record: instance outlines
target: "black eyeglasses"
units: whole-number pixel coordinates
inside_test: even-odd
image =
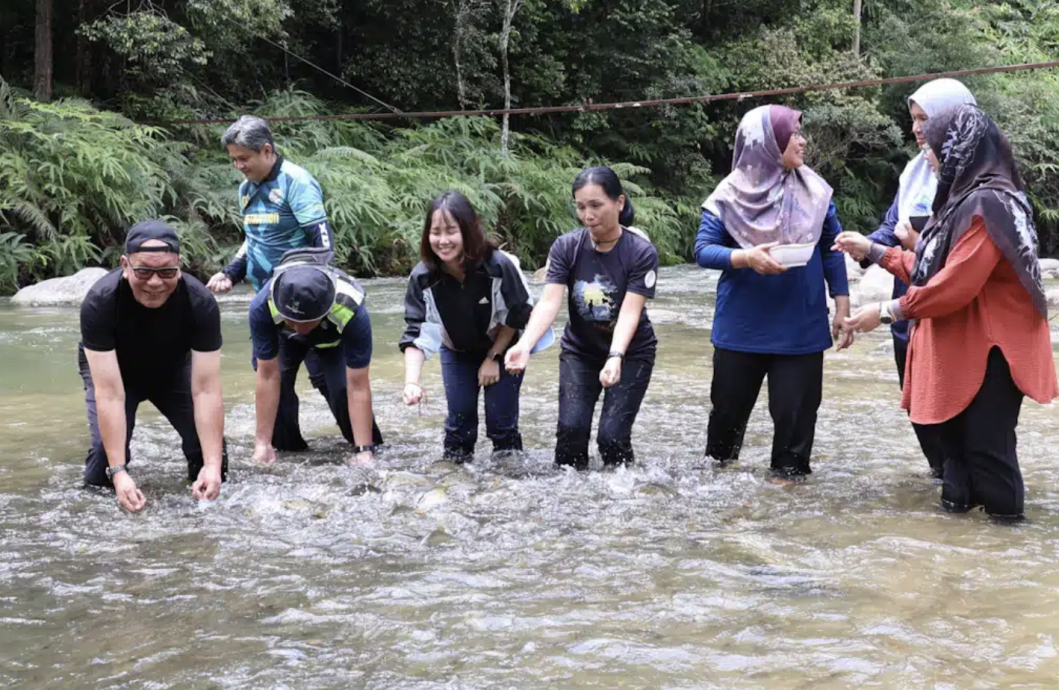
[[[170,280],[177,277],[181,267],[162,267],[158,268],[130,266],[136,278],[140,280],[146,281],[151,279],[152,275],[157,274],[162,280]]]

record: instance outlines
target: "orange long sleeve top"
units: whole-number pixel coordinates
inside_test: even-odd
[[[988,355],[993,346],[999,347],[1010,367],[1014,383],[1027,396],[1043,404],[1059,396],[1048,321],[1035,308],[1018,275],[989,234],[981,217],[974,217],[971,227],[951,250],[945,266],[923,286],[913,286],[897,303],[898,316],[917,320],[910,336],[902,401],[913,423],[936,424],[952,419],[968,407],[984,381]],[[896,248],[888,248],[880,263],[885,269],[906,282],[910,282],[916,254]]]

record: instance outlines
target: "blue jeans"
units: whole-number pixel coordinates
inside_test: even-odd
[[[300,431],[299,402],[295,390],[297,376],[303,362],[308,370],[311,384],[325,399],[343,435],[351,444],[355,444],[348,408],[345,359],[341,345],[331,348],[316,348],[298,339],[281,336],[278,357],[281,381],[280,399],[273,433],[272,444],[277,450],[298,451],[309,449]],[[373,419],[373,443],[380,445],[383,441],[381,433]]]
[[[448,415],[445,422],[445,457],[458,460],[467,460],[473,455],[478,433],[478,400],[479,394],[478,371],[487,354],[458,352],[442,347],[440,354],[443,380],[448,406]],[[518,428],[519,412],[519,396],[523,375],[510,375],[501,364],[499,381],[485,388],[484,397],[487,437],[492,441],[494,452],[510,450],[522,450],[522,439]]]
[[[586,469],[589,461],[589,444],[593,411],[600,394],[604,389],[598,377],[606,362],[592,360],[564,351],[560,356],[559,418],[554,462],[560,465],[571,465],[579,469]],[[597,435],[598,450],[605,465],[611,465],[634,462],[634,454],[631,442],[632,427],[649,384],[654,365],[653,361],[632,360],[623,362],[621,379],[618,384],[606,390]]]

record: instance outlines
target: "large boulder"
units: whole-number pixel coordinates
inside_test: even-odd
[[[894,279],[892,275],[879,266],[873,264],[864,274],[859,282],[852,299],[856,302],[856,306],[874,302],[878,302],[890,299],[893,291]]]
[[[12,303],[29,306],[60,306],[65,305],[76,306],[80,305],[90,288],[100,279],[108,273],[107,269],[99,268],[86,268],[71,276],[49,279],[21,289],[12,298]]]

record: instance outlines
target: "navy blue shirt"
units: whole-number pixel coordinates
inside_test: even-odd
[[[273,320],[268,304],[270,282],[265,284],[252,301],[249,313],[251,336],[254,356],[259,360],[272,360],[278,356],[281,337],[298,341],[309,347],[329,346],[339,343],[343,350],[347,368],[360,369],[369,366],[372,353],[372,332],[369,314],[364,304],[359,306],[354,316],[340,334],[335,324],[325,318],[316,329],[305,336],[300,336],[282,323],[276,324]]]
[[[899,219],[898,203],[899,193],[894,198],[893,203],[885,215],[882,223],[876,231],[868,235],[868,239],[876,243],[889,247],[901,247],[900,239],[895,236],[894,231]],[[907,343],[908,337],[908,320],[894,321],[890,328],[893,336]],[[906,294],[909,286],[895,276],[894,282],[893,299],[898,299]],[[865,268],[870,265],[871,261],[865,261],[860,264]]]
[[[562,340],[562,350],[603,361],[609,353],[614,330],[626,292],[653,298],[657,281],[658,253],[652,243],[635,232],[624,230],[619,240],[609,252],[599,252],[593,247],[587,228],[561,235],[551,246],[546,283],[567,285],[569,318]],[[639,324],[625,354],[625,360],[654,360],[657,340],[645,308],[641,313]]]
[[[717,298],[711,342],[717,347],[750,353],[798,355],[822,352],[832,346],[825,291],[825,277],[832,297],[850,294],[843,255],[830,249],[842,229],[833,202],[829,208],[819,239],[807,266],[790,268],[780,275],[760,275],[750,268],[734,269],[731,265],[731,253],[740,247],[717,216],[704,210],[695,245],[696,262],[703,267],[723,270],[717,289]]]

